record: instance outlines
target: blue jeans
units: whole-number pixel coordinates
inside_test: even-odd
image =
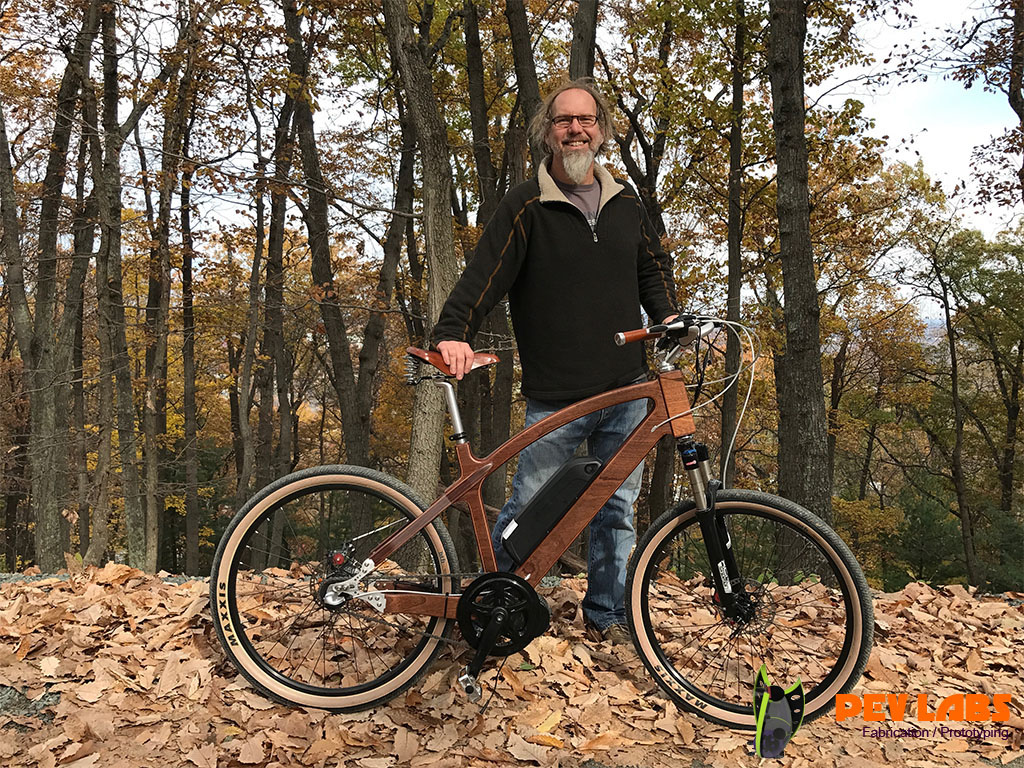
[[[584,416],[561,427],[528,446],[521,452],[511,495],[498,516],[492,535],[499,570],[512,571],[513,565],[501,542],[501,534],[509,523],[556,470],[573,455],[582,441],[587,440],[588,454],[607,462],[647,413],[647,399],[642,399],[614,405]],[[591,523],[588,568],[588,588],[582,605],[587,623],[602,631],[612,624],[625,622],[624,594],[627,561],[636,538],[633,526],[633,505],[639,494],[643,468],[642,462],[605,504]],[[564,407],[568,403],[548,403],[527,398],[525,428]]]

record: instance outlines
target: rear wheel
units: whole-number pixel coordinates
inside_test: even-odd
[[[835,694],[848,692],[858,681],[870,653],[873,636],[873,614],[870,592],[856,559],[834,531],[812,513],[784,499],[757,492],[730,490],[718,493],[715,508],[724,518],[750,606],[745,618],[733,621],[724,615],[714,588],[711,566],[691,500],[660,516],[636,547],[627,581],[627,612],[639,656],[663,689],[681,706],[709,720],[735,728],[755,729],[752,691],[756,673],[764,663],[771,681],[786,688],[800,679],[805,692],[805,721],[824,713],[833,707]]]
[[[386,593],[395,590],[445,594],[452,592],[452,573],[458,572],[452,541],[439,520],[433,522],[342,595],[333,593],[330,586],[348,581],[375,546],[420,514],[424,508],[411,489],[387,475],[356,466],[324,466],[287,475],[260,492],[233,518],[219,544],[210,578],[213,623],[228,657],[254,686],[268,696],[290,704],[345,711],[368,708],[387,701],[412,685],[426,670],[455,623],[452,619],[385,612]]]

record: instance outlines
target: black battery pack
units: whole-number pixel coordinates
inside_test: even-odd
[[[603,464],[597,457],[573,457],[560,467],[544,484],[535,495],[507,526],[501,534],[502,544],[516,566],[524,562],[537,546],[559,522],[595,478]]]

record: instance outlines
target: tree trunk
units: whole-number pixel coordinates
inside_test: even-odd
[[[358,362],[358,379],[355,384],[358,417],[367,436],[373,432],[371,420],[379,369],[384,358],[386,323],[386,313],[395,294],[398,267],[402,252],[402,234],[406,220],[411,221],[414,200],[415,130],[410,116],[406,115],[400,122],[402,141],[402,151],[399,163],[398,178],[393,205],[394,209],[383,243],[383,259],[369,314],[362,332],[362,342]]]
[[[508,21],[512,43],[519,97],[524,126],[529,126],[530,121],[539,109],[542,103],[533,55],[529,25],[525,7],[523,0],[507,0],[505,13]],[[530,150],[535,171],[539,166],[545,155],[544,149],[531,143]]]
[[[585,77],[592,77],[595,63],[596,30],[597,26],[598,6],[597,0],[579,0],[577,11],[573,18],[572,29],[572,39],[570,51],[569,78],[573,80]]]
[[[180,207],[182,250],[183,395],[183,417],[185,476],[185,574],[194,575],[200,574],[200,510],[198,486],[199,482],[199,444],[196,391],[196,371],[195,348],[196,327],[194,309],[193,267],[194,245],[191,222],[192,218],[191,190],[193,181],[193,167],[190,161],[191,133],[196,117],[196,99],[191,99],[189,107],[190,114],[182,138],[182,150],[183,169],[181,182]]]
[[[104,139],[102,183],[105,194],[101,209],[102,249],[106,259],[106,305],[111,342],[117,406],[118,444],[121,461],[121,480],[124,499],[124,521],[129,565],[139,568],[146,567],[146,521],[140,498],[138,468],[136,462],[136,432],[130,357],[128,352],[121,254],[121,188],[120,155],[124,140],[117,116],[119,98],[118,65],[115,6],[105,6],[102,16],[103,53],[103,131]]]
[[[20,326],[25,342],[17,341],[22,355],[22,366],[20,370],[5,367],[5,372],[10,379],[8,389],[12,393],[22,393],[14,401],[11,411],[19,416],[9,427],[14,445],[10,455],[3,462],[3,482],[5,526],[5,571],[16,571],[22,564],[22,536],[29,528],[22,524],[21,511],[27,485],[27,451],[30,429],[27,411],[30,407],[25,390],[30,382],[24,370],[26,363],[24,355],[30,340],[31,321],[25,288],[20,241],[20,221],[2,99],[0,97],[0,223],[0,255],[6,267],[6,296],[10,304],[10,316],[16,332]],[[11,349],[5,350],[5,363],[10,359]],[[15,374],[21,380],[15,381]]]
[[[114,421],[114,395],[112,381],[114,368],[108,272],[107,222],[109,217],[107,194],[103,181],[102,161],[96,112],[92,99],[86,98],[83,111],[84,121],[91,135],[93,176],[101,180],[93,198],[99,198],[99,217],[101,224],[101,241],[96,256],[95,282],[98,306],[97,319],[97,335],[99,351],[99,374],[98,378],[99,400],[97,419],[100,429],[96,468],[93,474],[93,485],[98,488],[93,509],[91,534],[88,548],[83,556],[84,565],[99,565],[104,561],[110,538],[110,516],[109,495]]]
[[[22,390],[24,379],[23,374],[13,365],[5,371],[8,378],[8,391],[19,394],[13,395],[14,401],[10,407],[10,413],[13,418],[9,426],[12,436],[13,445],[3,463],[3,491],[5,526],[4,549],[4,570],[10,572],[19,570],[28,554],[27,549],[28,529],[24,504],[29,484],[26,474],[27,466],[27,449],[29,437],[28,399]]]
[[[260,313],[261,273],[263,269],[265,241],[265,217],[264,184],[257,183],[254,193],[255,218],[253,259],[249,279],[247,323],[243,338],[241,354],[235,349],[236,357],[232,369],[237,371],[237,389],[231,392],[231,410],[236,458],[237,482],[235,501],[236,508],[242,507],[252,492],[253,479],[257,463],[257,446],[253,439],[249,417],[252,405],[253,371],[260,327]],[[265,176],[267,162],[262,149],[261,125],[254,115],[257,177],[261,179]],[[229,359],[232,353],[229,344]],[[264,388],[257,386],[261,393]]]
[[[868,430],[866,448],[863,462],[861,468],[858,493],[858,500],[862,501],[866,499],[868,486],[870,481],[870,470],[873,457],[874,446],[877,429],[877,424],[872,423]]]
[[[963,465],[964,416],[960,390],[959,357],[956,342],[956,333],[953,326],[950,290],[938,266],[937,262],[933,262],[934,273],[941,292],[940,299],[943,307],[946,336],[950,357],[950,387],[954,414],[954,444],[951,454],[951,470],[957,502],[968,581],[970,585],[980,586],[983,578],[977,559],[973,523],[973,515],[970,502],[971,494],[968,488]]]
[[[292,363],[284,341],[284,237],[287,196],[285,191],[292,164],[293,146],[292,120],[294,101],[286,96],[275,132],[274,153],[274,178],[276,183],[271,190],[271,215],[268,245],[266,283],[266,327],[264,339],[267,352],[272,362],[276,386],[276,397],[278,417],[278,439],[276,449],[270,458],[271,466],[269,482],[273,477],[286,474],[291,460],[292,412],[290,393]],[[272,522],[269,550],[272,554],[280,551],[283,538],[284,515],[276,514]],[[269,399],[270,387],[265,391]]]
[[[833,360],[833,368],[829,396],[829,407],[827,413],[828,426],[827,437],[827,459],[829,476],[834,477],[836,445],[839,431],[839,409],[844,392],[843,383],[850,339],[847,335],[843,340]]]
[[[302,43],[300,20],[294,0],[287,0],[284,7],[285,25],[288,37],[288,56],[290,71],[298,90],[293,96],[295,103],[295,122],[308,194],[308,204],[304,214],[311,256],[311,270],[327,338],[335,387],[340,406],[347,462],[359,465],[369,465],[369,433],[367,429],[369,414],[361,414],[358,405],[350,338],[335,287],[331,262],[330,232],[327,191],[320,165],[309,93],[307,89],[308,54]]]
[[[73,237],[75,258],[81,265],[78,271],[81,276],[81,282],[69,285],[66,311],[73,322],[73,331],[71,374],[71,414],[73,430],[73,440],[69,458],[70,465],[76,476],[78,531],[79,535],[78,552],[83,558],[88,550],[90,537],[89,478],[87,459],[88,455],[85,408],[83,352],[84,320],[84,285],[88,264],[91,260],[95,234],[95,222],[97,215],[97,200],[95,195],[90,195],[87,202],[84,198],[84,189],[87,172],[88,146],[87,137],[83,131],[79,153],[79,170],[76,188],[76,208]]]
[[[199,575],[199,529],[198,464],[198,432],[196,394],[194,297],[193,290],[193,241],[191,225],[192,208],[190,198],[192,179],[192,168],[187,165],[182,174],[180,198],[180,209],[182,241],[183,377],[184,394],[183,409],[185,480],[185,574]],[[187,126],[182,145],[183,160],[188,163],[190,140],[190,130]]]
[[[1011,386],[1010,398],[1006,404],[1007,421],[1004,436],[1003,446],[999,463],[1000,491],[1000,509],[1008,513],[1012,511],[1015,486],[1016,451],[1020,414],[1021,357],[1024,353],[1024,344],[1018,342],[1017,355],[1017,373]]]
[[[485,90],[483,57],[478,25],[477,3],[467,0],[464,5],[467,69],[471,125],[473,138],[473,154],[476,166],[479,192],[481,202],[477,213],[476,226],[483,227],[489,221],[499,202],[497,191],[497,174],[493,162],[489,140],[487,102]]]
[[[229,409],[232,438],[232,451],[234,459],[236,479],[236,500],[241,487],[241,480],[243,476],[245,446],[243,442],[241,419],[241,401],[240,390],[242,350],[234,344],[233,340],[230,336],[225,343],[228,360],[228,367],[230,378],[228,387]]]
[[[255,448],[249,416],[252,404],[252,384],[256,345],[259,328],[259,313],[264,242],[263,236],[264,214],[262,192],[257,190],[255,204],[256,211],[255,234],[255,245],[250,273],[248,297],[248,318],[241,351],[236,349],[237,391],[237,407],[233,409],[232,416],[238,438],[235,442],[236,454],[240,468],[235,497],[236,508],[240,508],[251,494],[255,463]]]
[[[1014,0],[1012,4],[1013,12],[1010,59],[1008,70],[1009,78],[1007,91],[1009,104],[1014,111],[1018,118],[1018,131],[1024,136],[1024,4],[1018,0]],[[1021,166],[1018,170],[1018,176],[1021,198],[1024,202],[1024,152],[1021,152]]]
[[[403,312],[406,322],[408,335],[411,345],[423,347],[428,343],[425,326],[425,316],[423,306],[424,283],[423,276],[424,269],[422,260],[419,255],[413,218],[409,218],[406,223],[405,240],[411,283],[409,287],[408,308]]]
[[[784,298],[784,351],[778,364],[779,446],[779,494],[802,505],[826,520],[832,520],[831,492],[832,480],[828,470],[827,433],[821,361],[818,296],[809,228],[808,158],[805,134],[803,63],[806,20],[803,0],[771,0],[769,61],[778,174],[777,197]]]
[[[441,117],[434,93],[431,74],[414,39],[406,5],[398,0],[384,0],[385,28],[393,63],[397,65],[419,145],[423,167],[423,224],[428,270],[427,333],[456,282],[459,272],[455,251],[450,209],[451,183],[450,151],[446,127]],[[438,479],[444,409],[441,393],[432,383],[426,382],[416,388],[408,478],[410,485],[426,498],[434,498]]]
[[[510,344],[506,349],[504,342],[511,338],[505,304],[503,300],[489,313],[482,327],[493,349],[500,342],[504,350],[497,368],[493,388],[486,372],[481,372],[463,383],[477,388],[479,436],[478,442],[474,443],[481,455],[486,454],[508,439],[510,430],[513,351]],[[493,162],[489,140],[487,106],[484,85],[484,65],[477,21],[476,3],[467,0],[465,5],[467,63],[473,143],[481,203],[477,213],[476,226],[481,229],[486,226],[500,202],[497,186],[497,172]],[[484,482],[483,493],[484,503],[500,509],[505,499],[505,472],[495,472]]]
[[[291,396],[291,377],[293,362],[287,348],[284,336],[284,284],[283,233],[285,222],[286,194],[276,189],[271,193],[271,231],[268,247],[267,288],[268,349],[274,361],[277,407],[278,411],[277,428],[278,436],[274,459],[274,475],[287,473],[291,460],[291,446],[293,411]],[[275,176],[284,182],[291,165],[291,158],[287,155],[276,162]]]
[[[164,117],[156,228],[156,247],[152,249],[149,273],[149,289],[145,317],[146,339],[146,382],[144,398],[143,427],[145,470],[146,532],[146,571],[154,572],[158,569],[164,499],[162,476],[166,463],[164,459],[163,436],[166,419],[166,387],[171,270],[171,253],[170,232],[173,200],[178,181],[182,142],[191,96],[191,59],[179,83],[175,84],[167,100]]]
[[[58,489],[66,486],[59,477],[68,468],[58,425],[68,420],[66,410],[58,412],[61,398],[65,396],[70,369],[72,340],[60,331],[73,329],[73,317],[66,306],[63,319],[56,316],[58,239],[69,145],[74,124],[75,106],[93,39],[97,33],[97,1],[86,6],[82,27],[58,87],[55,116],[41,189],[37,258],[31,300],[28,295],[19,240],[18,208],[2,103],[0,107],[0,213],[4,224],[3,253],[6,264],[11,307],[19,349],[24,365],[30,408],[30,429],[27,448],[28,471],[32,483],[30,506],[34,526],[36,563],[45,571],[55,571],[64,565],[63,557],[66,522],[60,512]]]
[[[113,359],[110,302],[108,286],[108,259],[106,253],[106,235],[104,235],[97,253],[95,279],[98,304],[97,323],[97,333],[99,350],[99,375],[98,379],[99,399],[97,418],[100,429],[96,468],[93,474],[94,487],[98,487],[92,520],[92,527],[89,546],[83,557],[85,565],[97,565],[103,562],[110,538],[109,521],[110,517],[109,498],[110,475],[109,470],[112,457],[112,440],[114,424]]]
[[[274,439],[274,363],[267,342],[266,318],[264,318],[264,337],[255,378],[255,384],[259,399],[257,410],[256,451],[256,488],[260,489],[269,484],[273,477]]]
[[[742,205],[743,175],[743,116],[746,57],[745,44],[746,23],[744,0],[735,0],[736,15],[731,73],[732,98],[729,143],[728,211],[727,218],[728,259],[727,320],[736,323],[742,322],[741,295],[743,276],[741,250],[744,226],[744,213]],[[735,442],[738,437],[738,394],[741,382],[737,379],[728,389],[722,399],[720,474],[726,487],[733,487],[736,469]],[[731,329],[727,336],[725,361],[726,377],[735,375],[741,365],[741,344],[737,329]]]

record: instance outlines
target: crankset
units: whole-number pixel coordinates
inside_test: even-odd
[[[493,572],[481,575],[464,590],[459,600],[456,615],[463,637],[471,647],[484,651],[485,655],[507,656],[523,649],[536,637],[545,632],[550,624],[550,612],[546,602],[524,578],[511,573]],[[499,627],[492,637],[488,638],[488,628]]]
[[[456,615],[464,639],[477,652],[457,680],[472,702],[480,699],[481,691],[477,678],[488,655],[507,656],[526,647],[530,641],[544,632],[550,624],[550,612],[546,602],[524,578],[511,573],[494,572],[481,575],[464,591],[459,600]]]

